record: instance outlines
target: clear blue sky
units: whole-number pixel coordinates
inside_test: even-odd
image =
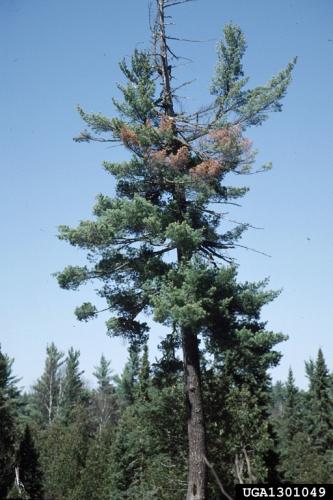
[[[147,0],[56,0],[0,0],[0,41],[1,75],[0,93],[1,229],[0,262],[1,269],[0,340],[4,351],[15,358],[15,370],[28,388],[42,372],[46,345],[53,340],[60,349],[66,350],[72,345],[81,350],[81,363],[89,380],[102,352],[111,360],[115,371],[121,371],[126,355],[126,345],[119,339],[110,339],[105,335],[104,318],[85,324],[78,323],[72,314],[75,306],[94,297],[93,288],[74,293],[60,290],[51,274],[69,264],[83,262],[84,254],[55,238],[59,224],[75,225],[80,219],[89,218],[96,193],[112,193],[113,181],[100,166],[102,159],[121,159],[121,150],[102,145],[75,144],[72,139],[83,127],[75,108],[78,103],[86,110],[113,114],[111,98],[116,92],[115,83],[121,79],[117,61],[149,43]],[[273,371],[274,379],[285,379],[289,365],[293,366],[298,385],[305,386],[304,360],[315,356],[319,346],[323,348],[329,367],[333,369],[333,332],[331,316],[333,305],[333,237],[332,233],[333,193],[332,99],[333,94],[333,4],[330,0],[200,0],[174,9],[175,26],[172,33],[208,40],[201,44],[178,44],[177,51],[195,61],[178,70],[179,82],[196,77],[197,81],[186,90],[189,106],[199,106],[209,100],[207,90],[215,61],[215,45],[226,22],[232,21],[242,26],[249,44],[244,65],[253,85],[265,82],[295,55],[299,57],[293,83],[285,100],[283,113],[273,115],[262,127],[251,131],[251,137],[259,151],[259,162],[273,161],[273,172],[243,178],[252,189],[241,207],[231,215],[265,229],[245,234],[244,243],[271,254],[272,259],[246,251],[238,252],[241,279],[257,280],[270,275],[272,288],[283,288],[283,294],[263,312],[270,328],[288,334],[291,338],[281,347],[284,354],[280,367]],[[152,335],[156,341],[163,331],[153,327]]]

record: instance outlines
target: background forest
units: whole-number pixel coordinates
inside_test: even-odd
[[[187,457],[183,379],[171,334],[160,346],[160,357],[150,366],[146,345],[140,350],[130,350],[128,360],[121,376],[113,376],[110,363],[103,355],[95,370],[96,388],[91,390],[85,382],[79,364],[79,351],[72,349],[65,355],[52,344],[47,347],[44,371],[29,393],[20,393],[13,371],[12,362],[3,352],[0,357],[0,415],[1,419],[0,478],[0,498],[20,498],[96,500],[105,499],[183,499],[186,492]],[[232,494],[235,482],[248,482],[332,483],[333,395],[333,375],[328,370],[321,350],[315,359],[308,361],[305,366],[309,384],[307,391],[296,388],[291,369],[287,381],[272,385],[267,370],[278,361],[279,355],[271,350],[273,340],[268,338],[259,345],[242,345],[242,351],[227,350],[204,369],[203,376],[210,460],[228,492]],[[209,499],[220,499],[221,494],[213,475],[209,475]],[[15,487],[15,467],[19,469],[20,488]],[[258,350],[261,354],[258,364]]]

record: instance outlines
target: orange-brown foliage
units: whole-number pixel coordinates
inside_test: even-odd
[[[209,134],[210,139],[215,143],[215,145],[221,148],[233,151],[234,153],[241,154],[243,153],[247,155],[251,153],[252,143],[248,138],[244,138],[242,135],[241,129],[239,125],[235,125],[230,127],[220,129],[214,131]]]
[[[236,140],[239,136],[240,132],[238,127],[234,126],[236,127],[228,128],[224,128],[211,132],[209,135],[212,140],[219,145],[224,146],[225,146],[229,145],[231,141]]]
[[[190,171],[192,175],[199,177],[217,177],[221,171],[221,166],[218,161],[211,159],[204,161],[199,164],[191,169]]]
[[[161,149],[163,150],[156,151],[152,153],[151,153],[150,157],[152,162],[160,165],[165,163],[167,157],[167,153],[165,149]]]
[[[132,130],[126,127],[122,127],[120,131],[120,137],[124,144],[129,147],[137,146],[139,145],[139,141],[136,133]]]
[[[176,154],[170,154],[169,159],[171,167],[177,170],[183,169],[183,168],[187,166],[190,158],[188,147],[184,146],[182,146],[177,152]]]
[[[162,166],[170,167],[175,170],[179,170],[184,169],[188,166],[190,158],[189,150],[186,146],[182,146],[175,154],[168,154],[166,150],[162,149],[151,153],[150,157],[150,161],[153,166]]]

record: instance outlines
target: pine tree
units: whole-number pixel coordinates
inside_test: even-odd
[[[59,400],[61,384],[61,368],[64,363],[63,357],[63,353],[59,351],[53,342],[46,349],[47,354],[44,371],[41,377],[33,387],[33,405],[37,413],[37,417],[43,425],[49,425],[57,415],[59,412]]]
[[[13,360],[6,355],[2,353],[0,345],[0,498],[5,498],[8,491],[14,480],[15,441],[16,425],[16,419],[17,415],[16,408],[17,400],[19,393],[16,385],[19,380],[12,375],[12,368]]]
[[[95,368],[94,376],[96,377],[98,384],[97,390],[93,391],[92,396],[93,412],[97,422],[99,433],[101,433],[103,428],[111,421],[114,425],[118,417],[119,409],[119,405],[118,398],[115,391],[115,388],[111,382],[112,380],[112,372],[110,368],[110,363],[102,354],[99,366]]]
[[[110,451],[114,437],[114,427],[108,422],[103,426],[101,430],[90,444],[87,454],[84,468],[80,476],[78,485],[72,493],[71,500],[99,500],[109,498],[108,491],[108,481],[110,465]]]
[[[295,381],[292,370],[290,367],[288,374],[288,377],[286,385],[286,398],[284,403],[282,421],[282,425],[283,439],[286,444],[291,442],[296,434],[304,430],[304,423],[301,412],[301,401],[300,394],[298,389],[295,385]]]
[[[80,351],[74,350],[72,346],[68,352],[66,360],[65,370],[62,382],[60,397],[60,414],[65,422],[69,421],[76,406],[78,404],[83,402],[85,396],[82,378],[81,378],[84,371],[80,371],[79,366]]]
[[[39,462],[39,456],[29,427],[26,425],[24,432],[22,439],[21,439],[16,457],[16,466],[18,467],[20,480],[24,487],[24,491],[28,494],[30,498],[42,500],[43,496],[42,474]]]
[[[274,442],[269,420],[271,382],[268,370],[278,364],[281,354],[273,348],[286,337],[266,331],[263,323],[259,321],[260,311],[263,305],[273,299],[275,294],[263,291],[263,284],[237,283],[235,270],[229,269],[224,275],[223,285],[216,295],[221,294],[220,300],[214,300],[215,312],[212,316],[213,320],[211,327],[220,328],[220,336],[206,337],[206,348],[211,358],[206,365],[203,375],[208,441],[211,461],[215,464],[215,469],[228,491],[232,491],[234,482],[264,482],[273,477],[276,466],[274,454]],[[210,485],[210,498],[214,498],[215,482]],[[222,289],[229,299],[223,296]]]
[[[40,437],[40,457],[44,479],[44,484],[45,498],[52,500],[74,499],[80,483],[80,478],[84,472],[87,454],[92,441],[91,436],[91,422],[87,411],[81,404],[71,409],[69,421],[64,421],[56,418],[42,433]]]
[[[137,399],[132,405],[127,407],[121,418],[111,447],[108,496],[115,500],[130,498],[134,500],[139,499],[180,500],[184,498],[186,481],[184,481],[186,473],[186,445],[184,437],[184,416],[183,391],[179,388],[170,388],[158,389],[150,387],[149,398],[143,400],[139,392]]]
[[[162,340],[158,347],[159,350],[162,354],[160,358],[152,365],[153,373],[153,381],[154,385],[161,388],[175,386],[182,380],[183,364],[178,355],[180,345],[178,336],[174,333],[170,333]]]
[[[297,457],[297,451],[303,452],[305,443],[302,439],[301,435],[305,432],[305,417],[304,413],[306,409],[304,398],[296,386],[294,377],[291,367],[288,373],[287,383],[284,386],[284,397],[281,414],[274,419],[274,424],[279,437],[280,466],[279,468],[285,480],[290,482],[297,482],[299,478],[294,476],[298,465],[291,466],[290,460],[292,456],[295,464],[301,462],[302,456]]]
[[[306,363],[306,372],[309,379],[309,390],[305,392],[297,389],[291,368],[289,372],[287,382],[279,390],[279,401],[280,411],[273,414],[273,423],[279,438],[278,449],[280,453],[281,462],[279,468],[285,481],[291,483],[318,483],[323,484],[332,482],[332,454],[331,450],[332,428],[332,403],[330,395],[330,376],[321,350],[319,350],[316,361],[311,360]]]
[[[123,406],[127,406],[133,404],[135,400],[138,391],[139,375],[140,368],[139,351],[137,346],[132,346],[129,350],[129,358],[120,377],[116,376],[114,379],[116,383],[116,391],[121,401]]]
[[[99,194],[94,211],[95,221],[82,221],[77,228],[60,227],[60,238],[87,250],[96,263],[91,267],[70,266],[57,276],[62,288],[73,289],[92,279],[101,279],[103,284],[99,294],[106,299],[107,306],[114,315],[106,322],[109,335],[124,336],[133,343],[145,344],[149,326],[138,317],[141,312],[153,312],[155,320],[177,330],[183,350],[185,382],[188,413],[187,420],[189,451],[188,500],[206,499],[207,472],[205,460],[206,450],[205,424],[201,385],[199,335],[203,330],[216,285],[221,281],[220,261],[230,261],[227,249],[234,248],[247,225],[237,225],[234,230],[223,230],[223,215],[215,206],[232,203],[247,192],[246,188],[233,188],[226,184],[226,175],[232,173],[241,174],[251,172],[255,156],[250,143],[244,134],[247,127],[263,124],[270,111],[281,111],[281,103],[291,79],[292,62],[266,85],[248,89],[242,66],[242,59],[246,46],[243,34],[238,27],[230,25],[225,28],[225,41],[218,46],[218,62],[211,90],[212,102],[197,112],[187,114],[176,108],[175,91],[171,85],[173,75],[165,21],[166,9],[177,4],[177,0],[156,0],[156,21],[153,27],[153,47],[151,52],[136,50],[129,65],[125,60],[119,65],[128,83],[119,87],[124,97],[124,102],[113,101],[120,116],[110,119],[100,114],[89,114],[80,109],[80,114],[92,132],[84,130],[77,141],[109,141],[123,144],[133,155],[131,160],[123,163],[104,163],[105,169],[115,177],[117,183],[115,199]],[[98,314],[97,308],[88,302],[75,311],[79,320],[86,320]],[[156,83],[159,78],[162,88],[160,94]]]
[[[108,391],[111,385],[112,375],[111,376],[112,370],[111,372],[110,366],[111,362],[107,360],[103,354],[102,355],[100,359],[100,363],[98,367],[95,367],[95,372],[92,374],[96,377],[98,384],[98,390],[102,392],[107,391]]]
[[[283,468],[284,480],[289,483],[296,484],[331,484],[333,479],[331,470],[331,466],[327,460],[314,448],[311,442],[311,437],[305,432],[299,432],[294,437],[291,443],[289,443],[288,450],[284,457],[282,464]]]
[[[319,349],[315,364],[310,362],[306,366],[309,379],[309,410],[308,417],[309,433],[312,439],[312,443],[314,447],[319,453],[324,454],[333,447],[333,402],[330,387],[330,375],[321,349]]]

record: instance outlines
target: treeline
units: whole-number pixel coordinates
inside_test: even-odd
[[[130,347],[128,360],[121,376],[113,376],[110,362],[103,355],[95,371],[96,388],[88,388],[79,365],[79,352],[71,348],[65,356],[53,343],[47,347],[44,371],[29,393],[21,393],[18,388],[19,380],[13,375],[12,360],[0,353],[0,498],[46,499],[51,500],[149,499],[182,500],[186,494],[187,444],[182,364],[177,355],[179,346],[171,333],[160,345],[160,358],[150,365],[147,344],[141,349]],[[322,351],[318,352],[317,358],[306,363],[306,372],[309,382],[308,391],[298,390],[291,369],[286,382],[272,385],[267,371],[278,362],[280,355],[272,349],[277,341],[276,335],[267,333],[260,339],[239,338],[239,349],[226,349],[212,357],[203,370],[203,382],[210,468],[221,480],[225,489],[232,494],[235,484],[240,482],[253,483],[257,482],[326,483],[333,482],[332,460],[333,428],[333,375],[328,371]],[[220,488],[212,473],[209,479],[209,499],[221,499]]]

